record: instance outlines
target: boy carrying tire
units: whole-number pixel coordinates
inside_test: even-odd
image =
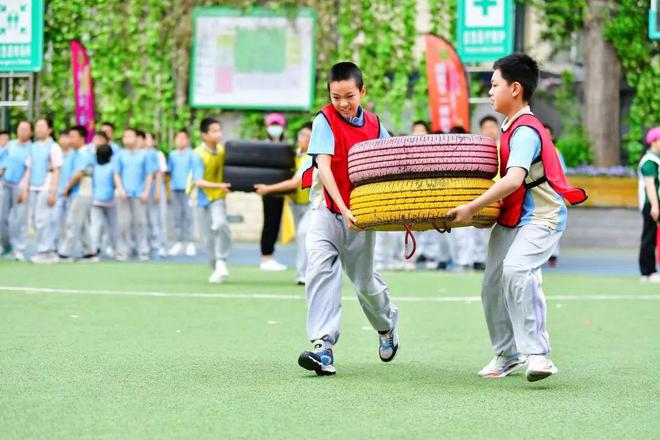
[[[567,214],[564,198],[572,204],[582,203],[587,197],[583,190],[572,188],[566,179],[552,141],[541,122],[530,110],[528,103],[538,83],[539,71],[537,63],[526,54],[513,54],[495,61],[489,94],[494,110],[506,116],[500,139],[500,170],[502,178],[480,197],[449,212],[457,222],[468,223],[478,210],[498,200],[502,200],[502,207],[498,221],[491,234],[485,273],[482,284],[482,302],[495,356],[478,374],[483,377],[500,378],[526,367],[526,377],[529,382],[544,379],[559,371],[548,357],[550,351],[549,338],[546,326],[546,308],[542,287],[541,266],[549,259],[566,226]]]
[[[350,193],[353,188],[348,175],[348,152],[356,143],[390,136],[381,125],[377,116],[363,109],[360,104],[366,93],[360,69],[354,63],[342,62],[332,66],[328,80],[328,89],[331,100],[314,119],[309,149],[309,153],[314,159],[314,165],[303,174],[303,187],[311,187],[314,166],[318,167],[318,177],[322,185],[322,195],[314,199],[306,241],[308,262],[306,277],[306,295],[308,308],[307,333],[315,348],[300,354],[298,362],[300,366],[319,375],[335,375],[333,345],[338,341],[341,303],[342,271],[346,272],[354,287],[362,309],[373,327],[379,334],[379,355],[382,361],[389,362],[394,358],[398,349],[398,309],[390,302],[389,288],[373,269],[373,259],[375,240],[375,232],[364,232],[355,225],[355,218],[350,210]]]

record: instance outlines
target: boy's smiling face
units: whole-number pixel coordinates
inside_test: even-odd
[[[347,119],[351,117],[357,116],[358,109],[362,100],[366,93],[366,89],[364,86],[360,89],[353,78],[348,80],[336,81],[330,82],[329,88],[331,100],[333,107],[339,112],[341,116]]]

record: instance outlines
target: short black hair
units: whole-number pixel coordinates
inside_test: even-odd
[[[94,136],[98,136],[103,138],[104,139],[106,143],[110,141],[109,136],[103,131],[96,131],[94,134]]]
[[[140,138],[146,139],[146,135],[145,131],[138,129],[137,129],[133,131],[135,131],[137,137],[142,137]]]
[[[430,127],[427,121],[423,120],[417,120],[413,122],[412,126],[421,125],[425,128],[427,132],[431,132]]]
[[[115,125],[111,122],[106,121],[101,124],[101,126],[108,126],[112,128],[112,130],[116,130],[116,129]]]
[[[313,128],[313,123],[311,122],[305,122],[299,129],[298,131],[300,131],[304,129],[307,129],[312,130]]]
[[[96,148],[96,155],[97,161],[100,165],[104,165],[110,162],[111,158],[113,154],[112,148],[107,143],[102,145],[101,145]],[[101,132],[97,132],[96,134],[103,133]]]
[[[355,82],[358,89],[362,89],[363,85],[363,76],[361,71],[358,66],[351,62],[340,62],[333,65],[328,76],[328,80],[327,87],[329,92],[330,88],[330,83],[335,82],[353,79]]]
[[[523,100],[529,102],[538,84],[539,78],[539,68],[537,62],[526,54],[520,53],[515,53],[499,59],[493,64],[493,70],[499,70],[503,78],[510,84],[517,82],[521,84],[523,88]]]
[[[451,134],[466,134],[467,132],[464,127],[460,126],[454,126],[456,127],[452,127],[449,132]]]
[[[66,129],[61,130],[59,134],[60,136],[64,135],[68,136],[69,134],[69,130],[68,128],[64,128]],[[3,134],[1,131],[0,134]]]
[[[489,122],[493,122],[497,125],[499,124],[498,119],[491,115],[487,115],[481,119],[479,123],[479,127],[482,128],[485,123],[491,121]]]
[[[69,129],[69,133],[73,131],[74,131],[78,132],[81,137],[85,139],[86,139],[87,135],[87,129],[83,126],[79,125],[75,125],[77,126],[74,126]]]
[[[1,132],[0,130],[0,135],[6,135],[11,136],[11,133],[10,132],[6,130],[2,130]]]
[[[220,121],[212,117],[206,117],[201,121],[200,126],[200,132],[203,133],[208,133],[209,130],[212,124],[217,124],[221,126]]]

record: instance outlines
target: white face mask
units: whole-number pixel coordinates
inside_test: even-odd
[[[271,125],[267,127],[267,131],[270,137],[279,139],[279,138],[283,133],[284,128],[282,126],[278,125]]]

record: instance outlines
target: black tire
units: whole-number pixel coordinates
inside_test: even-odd
[[[248,192],[254,192],[254,185],[259,183],[264,184],[274,184],[291,178],[293,174],[292,169],[265,168],[253,167],[231,166],[224,165],[224,181],[231,184],[231,191]]]
[[[236,166],[256,168],[276,168],[289,170],[295,167],[295,156],[294,145],[286,143],[282,143],[259,141],[249,141],[237,140],[226,142],[225,151],[224,164],[230,166]]]

